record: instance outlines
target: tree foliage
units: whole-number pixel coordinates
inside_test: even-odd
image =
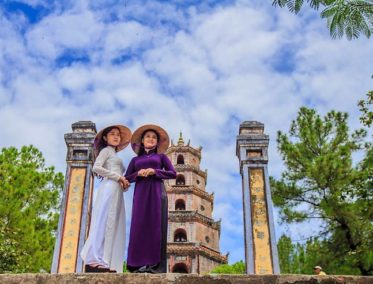
[[[313,274],[313,267],[316,265],[320,265],[323,267],[327,267],[329,273],[329,265],[326,265],[326,259],[322,257],[325,253],[317,239],[309,239],[306,244],[294,243],[292,241],[288,236],[282,235],[279,240],[277,245],[278,249],[280,270],[282,274]]]
[[[242,260],[240,261],[235,263],[231,265],[227,264],[223,264],[216,267],[211,271],[211,273],[222,274],[245,274],[245,264]]]
[[[294,260],[293,262],[294,256],[294,249],[295,245],[293,244],[291,239],[285,235],[282,235],[279,240],[277,244],[280,269],[280,270],[282,274],[296,274],[293,270],[294,266]]]
[[[299,112],[297,119],[292,124],[288,135],[279,131],[277,141],[279,150],[287,167],[280,180],[271,179],[271,185],[274,204],[280,208],[281,216],[285,222],[300,222],[311,219],[318,219],[322,221],[323,227],[319,237],[327,241],[324,249],[343,262],[358,268],[362,275],[373,275],[373,201],[372,182],[373,152],[369,147],[362,161],[354,167],[352,160],[352,154],[364,146],[363,140],[366,135],[366,131],[359,129],[351,134],[347,124],[347,113],[331,111],[322,119],[315,110],[302,107]]]
[[[369,38],[373,31],[373,0],[306,0],[308,1],[300,0],[274,0],[273,5],[281,7],[286,7],[293,13],[299,13],[305,2],[309,4],[311,8],[318,10],[321,6],[323,9],[321,12],[321,17],[327,19],[327,23],[329,28],[330,34],[332,38],[341,38],[344,34],[349,39],[357,38],[362,34]]]
[[[366,100],[360,100],[358,104],[362,113],[360,120],[365,126],[370,127],[373,123],[373,110],[369,109],[373,107],[373,91],[369,91],[367,95],[367,96]]]
[[[57,224],[58,215],[57,208],[59,204],[59,195],[63,187],[63,174],[54,172],[54,167],[46,167],[42,153],[32,146],[24,146],[19,151],[16,147],[2,148],[0,154],[0,192],[1,196],[0,203],[0,273],[13,272],[30,272],[49,271],[50,267],[54,244],[54,234]]]
[[[335,257],[333,252],[330,251],[330,246],[327,239],[321,240],[317,238],[309,238],[306,243],[292,243],[292,240],[288,236],[284,235],[279,238],[278,245],[279,261],[281,273],[286,274],[313,274],[313,267],[316,265],[320,265],[326,273],[336,275],[348,275],[359,274],[359,269],[351,262]]]

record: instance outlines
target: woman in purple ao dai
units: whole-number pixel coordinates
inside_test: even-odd
[[[164,153],[167,149],[169,145],[169,138],[167,132],[162,128],[156,125],[144,125],[136,130],[133,135],[131,141],[131,145],[137,156],[132,159],[125,174],[126,179],[130,182],[135,182],[135,187],[133,200],[132,217],[130,232],[127,263],[128,270],[132,272],[165,273],[167,257],[166,255],[168,211],[166,191],[163,182],[164,179],[172,179],[176,178],[176,172],[171,162]]]

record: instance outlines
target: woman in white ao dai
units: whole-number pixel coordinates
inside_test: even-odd
[[[93,172],[102,177],[93,206],[92,211],[89,234],[81,252],[81,256],[85,264],[85,272],[122,272],[125,258],[125,206],[123,192],[129,185],[128,181],[123,177],[124,167],[122,161],[115,153],[125,148],[128,144],[131,138],[131,132],[126,126],[116,125],[105,128],[97,134],[94,145],[96,152],[99,152],[93,167]]]

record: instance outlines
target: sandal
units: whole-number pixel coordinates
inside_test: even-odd
[[[99,265],[97,266],[85,265],[85,272],[88,273],[105,273],[110,272],[109,268],[106,268]]]

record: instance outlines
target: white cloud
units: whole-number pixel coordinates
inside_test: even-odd
[[[209,54],[211,65],[224,75],[229,76],[238,74],[252,70],[256,67],[262,67],[258,64],[272,55],[279,43],[279,36],[267,28],[271,21],[270,17],[264,13],[253,9],[242,7],[233,7],[219,10],[210,15],[203,17],[196,28],[196,41],[202,43]]]
[[[32,28],[31,28],[26,37],[27,41],[27,46],[32,55],[37,57],[40,56],[50,60],[54,60],[65,51],[70,52],[74,49],[81,49],[85,48],[87,53],[94,48],[96,43],[101,38],[102,26],[97,22],[97,18],[90,10],[86,10],[83,12],[58,14],[54,15],[50,15]]]
[[[130,22],[120,23],[116,23],[108,24],[104,31],[105,37],[104,50],[103,54],[108,57],[106,61],[114,59],[119,56],[123,54],[127,54],[131,56],[136,56],[137,51],[136,50],[147,42],[151,41],[152,37],[153,37],[152,30],[136,22],[132,21]]]

